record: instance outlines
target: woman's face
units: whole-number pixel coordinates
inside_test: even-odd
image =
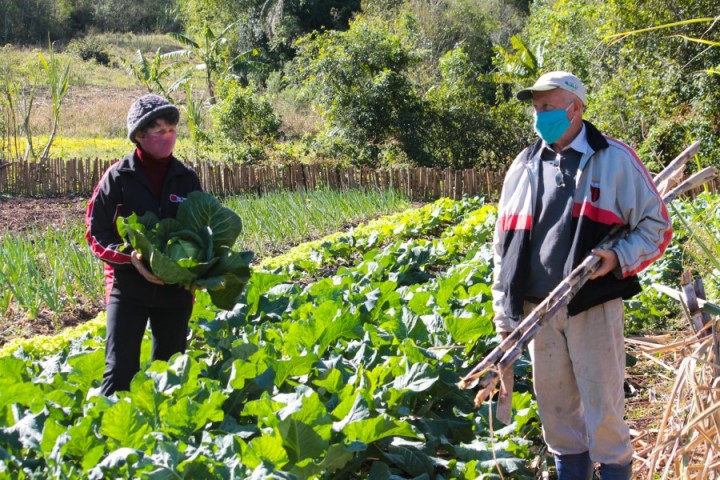
[[[176,125],[169,123],[164,119],[160,118],[153,122],[149,128],[135,135],[135,138],[141,149],[156,158],[164,158],[168,157],[172,154],[177,136],[177,130]]]

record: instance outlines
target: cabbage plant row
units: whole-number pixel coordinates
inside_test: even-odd
[[[489,424],[487,407],[475,412],[472,407],[473,392],[457,390],[458,378],[480,359],[494,343],[490,295],[491,257],[489,242],[495,220],[495,210],[476,198],[457,202],[443,201],[378,224],[376,229],[336,236],[290,253],[287,261],[255,271],[239,303],[229,312],[216,312],[204,295],[198,295],[188,353],[145,366],[132,382],[130,391],[104,398],[97,389],[104,369],[102,338],[86,335],[53,354],[35,355],[22,349],[0,360],[0,478],[258,478],[408,479],[495,478],[534,478],[528,466],[538,434],[537,419],[529,393],[514,393],[515,423],[503,427]]]

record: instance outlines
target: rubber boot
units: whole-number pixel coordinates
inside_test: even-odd
[[[628,465],[606,464],[600,464],[600,474],[602,480],[630,480],[632,477],[632,463],[631,461]]]
[[[592,480],[593,472],[593,463],[588,452],[578,454],[556,455],[555,458],[558,480]]]

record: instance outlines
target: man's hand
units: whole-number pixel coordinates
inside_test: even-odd
[[[142,254],[134,250],[131,254],[131,263],[146,280],[151,283],[159,285],[164,285],[164,282],[159,278],[151,273],[145,266],[142,261],[143,257]]]
[[[600,265],[598,268],[590,278],[591,280],[597,278],[601,277],[611,272],[618,267],[619,263],[617,255],[613,250],[607,250],[593,249],[592,253],[600,257]]]

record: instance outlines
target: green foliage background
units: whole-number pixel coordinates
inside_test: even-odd
[[[102,64],[118,70],[125,59],[113,58],[101,32],[179,33],[196,44],[175,53],[168,45],[139,52],[147,58],[158,57],[173,73],[163,78],[137,78],[144,88],[164,90],[178,104],[196,101],[205,131],[192,136],[210,155],[242,162],[328,161],[369,166],[407,164],[462,168],[477,166],[501,169],[533,138],[531,110],[512,95],[547,70],[562,69],[572,71],[585,81],[589,92],[588,118],[608,134],[634,146],[651,169],[657,169],[692,141],[702,140],[700,157],[707,164],[719,164],[720,89],[718,32],[720,9],[714,0],[693,0],[671,3],[654,0],[622,0],[574,2],[566,0],[495,0],[491,1],[351,0],[151,0],[142,3],[76,0],[0,0],[0,39],[21,45],[47,45],[48,38],[59,41],[82,62]],[[611,35],[699,18],[711,20],[616,37]],[[6,131],[13,130],[7,112],[2,122]],[[220,91],[217,99],[209,78]],[[192,89],[178,88],[191,83]]]

